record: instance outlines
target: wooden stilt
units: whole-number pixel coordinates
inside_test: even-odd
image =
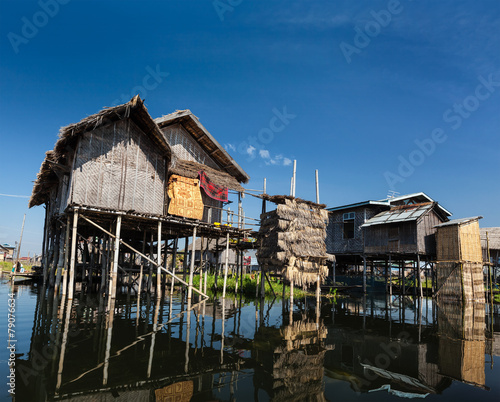
[[[120,238],[121,226],[122,216],[118,214],[116,225],[116,231],[114,245],[114,254],[112,268],[110,278],[110,298],[113,299],[116,297],[117,285],[117,280],[118,262],[119,258]]]
[[[73,216],[72,240],[71,251],[71,259],[69,272],[68,293],[68,300],[73,300],[74,292],[74,285],[75,273],[76,261],[77,235],[78,220],[79,216],[79,212],[78,208],[75,208]]]
[[[162,232],[161,234],[162,228],[162,222],[158,220],[158,230],[157,249],[157,253],[158,263],[156,277],[156,294],[158,299],[162,296],[161,283],[161,272],[162,274],[161,267],[161,252]]]
[[[68,258],[70,247],[69,242],[70,230],[71,230],[70,226],[71,222],[69,214],[67,215],[66,226],[65,241],[63,262],[62,287],[62,296],[66,296],[67,288],[68,276],[67,278],[68,268]]]
[[[199,282],[199,290],[202,291],[203,287],[203,280],[204,260],[204,238],[202,235],[201,239],[200,254],[200,263]]]
[[[144,260],[145,259],[141,258],[140,269],[138,283],[138,298],[140,298],[140,296],[142,289],[143,276],[144,264]],[[145,230],[143,236],[142,248],[142,252],[143,256],[145,254],[146,238],[147,234]]]
[[[367,280],[367,264],[366,257],[367,256],[363,255],[363,293],[366,293],[367,289],[366,278]]]
[[[226,238],[226,248],[225,261],[224,274],[223,293],[223,298],[225,298],[226,294],[227,276],[228,272],[229,258],[229,233],[228,231]]]
[[[421,270],[420,265],[421,263],[419,254],[417,254],[417,270],[418,282],[420,298],[424,297],[423,296],[423,288],[421,278]]]
[[[197,228],[195,225],[193,228],[192,255],[191,253],[190,268],[189,275],[188,296],[188,302],[190,302],[192,296],[193,286],[193,282],[194,266],[195,260],[196,244],[195,246],[196,240],[196,236]]]

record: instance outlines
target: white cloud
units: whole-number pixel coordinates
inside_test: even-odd
[[[288,166],[291,165],[292,162],[293,161],[288,158],[284,158],[283,163],[284,166]]]
[[[236,149],[235,145],[228,143],[229,144],[225,144],[224,146],[226,150],[236,151]]]
[[[256,149],[256,148],[250,145],[246,150],[246,152],[248,155],[253,156]]]
[[[266,159],[270,159],[270,154],[268,150],[260,150],[259,153],[260,157]]]

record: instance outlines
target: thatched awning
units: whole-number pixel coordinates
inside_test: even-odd
[[[68,152],[73,152],[76,147],[79,136],[84,133],[119,120],[130,118],[147,135],[152,138],[155,143],[167,157],[169,161],[171,157],[171,150],[162,133],[149,114],[143,102],[138,95],[128,102],[124,104],[113,107],[106,108],[96,114],[91,115],[77,123],[71,124],[60,129],[59,137],[52,151],[48,151],[37,176],[29,203],[30,208],[47,202],[51,190],[58,182],[58,177],[55,169],[69,169],[67,156]]]
[[[228,188],[236,191],[243,192],[244,188],[240,184],[234,177],[227,173],[196,162],[173,158],[170,168],[170,172],[178,175],[193,179],[198,178],[198,172],[203,171],[207,174],[208,178],[215,184],[219,186]]]

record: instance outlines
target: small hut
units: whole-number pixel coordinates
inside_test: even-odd
[[[259,246],[257,254],[258,263],[265,269],[276,269],[289,281],[300,286],[306,286],[312,283],[316,283],[327,275],[328,271],[326,264],[328,258],[325,243],[328,214],[323,204],[318,204],[290,196],[271,196],[263,195],[264,199],[277,204],[277,209],[261,214],[261,224],[259,232]]]
[[[460,300],[464,302],[485,302],[483,274],[483,261],[478,220],[483,217],[477,216],[473,217],[453,220],[436,226],[438,268],[437,269],[437,296],[443,299]]]

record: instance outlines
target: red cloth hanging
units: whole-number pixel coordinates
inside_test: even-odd
[[[198,173],[200,181],[200,186],[204,189],[206,194],[213,199],[224,202],[228,202],[228,188],[219,186],[210,181],[208,177],[204,171],[199,171]]]

